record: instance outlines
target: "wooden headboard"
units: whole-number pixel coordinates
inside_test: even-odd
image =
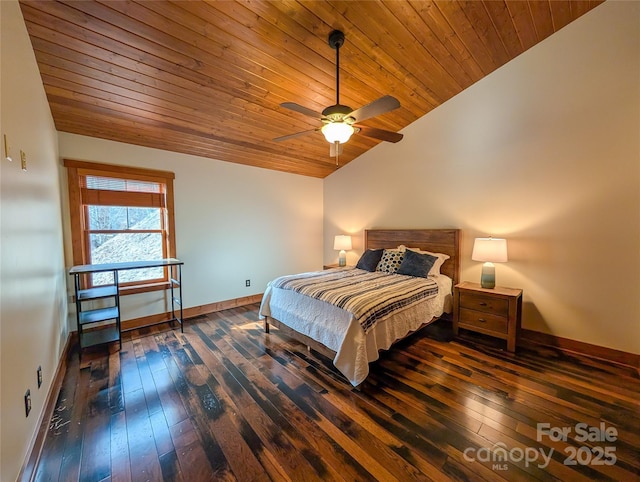
[[[441,273],[446,275],[453,279],[454,285],[460,282],[460,229],[370,229],[365,231],[364,240],[365,249],[395,248],[401,245],[411,248],[415,248],[449,255],[450,259],[445,262],[441,269]]]

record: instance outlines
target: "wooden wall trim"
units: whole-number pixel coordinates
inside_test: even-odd
[[[164,182],[164,179],[175,179],[175,173],[170,171],[134,167],[122,165],[99,163],[88,161],[73,159],[64,159],[63,160],[63,166],[70,168],[104,171],[111,172],[109,173],[118,172],[124,174],[143,176],[146,180],[151,176],[161,178]]]
[[[68,337],[47,395],[44,406],[37,423],[38,430],[33,437],[25,459],[25,462],[18,476],[17,481],[26,482],[34,480],[36,474],[35,472],[39,462],[51,419],[53,415],[57,401],[67,369],[67,362],[73,349],[77,342],[77,332],[71,332]]]
[[[521,329],[520,337],[518,344],[523,346],[529,344],[543,345],[559,349],[563,351],[576,353],[603,360],[610,362],[633,367],[640,373],[640,355],[591,344],[527,329]]]
[[[244,297],[228,300],[183,309],[183,316],[185,320],[191,318],[202,315],[259,302],[262,300],[263,294],[262,293]],[[162,313],[160,314],[152,315],[134,319],[122,321],[122,330],[127,331],[170,320],[170,313]]]
[[[544,333],[526,329],[521,329],[518,345],[534,344],[552,347],[564,351],[576,353],[615,363],[633,367],[640,373],[640,355],[625,352]],[[245,297],[217,302],[184,309],[184,318],[186,319],[232,308],[260,302],[264,294],[256,294]],[[148,316],[121,322],[123,331],[128,331],[164,321],[168,321],[170,317],[166,312],[155,315]]]

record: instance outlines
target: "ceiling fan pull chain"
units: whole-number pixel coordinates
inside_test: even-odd
[[[339,167],[339,146],[340,142],[339,141],[335,141],[335,145],[336,161],[336,168]]]

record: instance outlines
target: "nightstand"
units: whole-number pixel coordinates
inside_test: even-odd
[[[323,265],[323,269],[325,270],[327,269],[336,268],[340,267],[338,263],[332,263],[334,264]],[[344,267],[347,267],[351,265],[348,265]]]
[[[461,328],[503,339],[507,341],[507,350],[515,353],[517,340],[521,325],[522,299],[522,290],[500,287],[489,289],[482,288],[480,284],[471,282],[462,282],[454,287],[454,308],[453,327],[454,335],[458,335]]]

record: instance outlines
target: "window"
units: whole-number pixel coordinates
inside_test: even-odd
[[[173,202],[173,173],[169,172],[90,163],[81,161],[65,160],[64,164],[68,171],[73,253],[74,265],[96,264],[159,259],[175,257],[175,244]],[[123,292],[137,292],[163,288],[163,284],[169,281],[166,268],[149,268],[137,270],[120,271],[119,280]],[[112,273],[95,273],[87,281],[88,286],[98,286],[112,283]]]

